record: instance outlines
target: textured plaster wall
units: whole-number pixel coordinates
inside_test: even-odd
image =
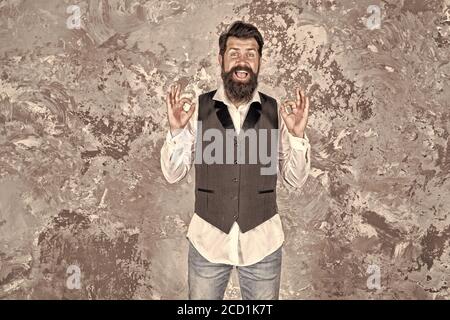
[[[169,84],[179,80],[193,96],[216,88],[220,75],[217,60],[219,34],[237,18],[257,25],[266,40],[260,77],[262,91],[280,99],[291,98],[295,84],[304,86],[312,102],[307,133],[312,145],[312,173],[302,190],[279,189],[278,203],[286,235],[284,250],[281,293],[282,299],[450,299],[450,262],[450,0],[340,0],[250,1],[28,0],[2,0],[0,10],[0,299],[66,298],[171,299],[187,298],[187,228],[193,209],[193,170],[180,184],[168,185],[161,174],[159,154],[167,128],[164,96]],[[367,12],[369,5],[377,5],[381,13],[381,28],[369,29],[373,13]],[[226,293],[228,299],[240,298],[237,279],[234,274]],[[77,4],[81,17],[80,28],[74,28],[73,12],[68,6]],[[73,289],[70,267],[80,271],[80,289]],[[380,288],[372,288],[379,274]]]

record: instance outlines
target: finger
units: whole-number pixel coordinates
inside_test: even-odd
[[[298,89],[297,87],[298,97],[298,106],[300,109],[303,108],[304,104],[303,103],[304,100],[303,93],[302,89],[299,87]]]
[[[298,109],[298,111],[294,113],[296,113],[296,115],[297,119],[301,122],[305,122],[305,126],[306,126],[308,114],[309,106],[309,98],[307,97],[304,99],[306,100],[305,105],[303,109],[303,110]]]
[[[177,84],[173,84],[172,89],[172,99],[174,106],[176,106],[178,101],[176,99]]]
[[[185,105],[186,103],[190,105],[192,105],[192,103],[191,99],[187,98],[188,97],[184,97],[180,99],[177,104],[177,107],[182,107],[184,111],[184,103]]]
[[[172,108],[171,100],[170,95],[170,91],[168,91],[166,97],[166,102],[168,110],[171,110]]]
[[[181,85],[181,84],[178,83],[176,89],[175,103],[176,101],[177,103],[180,99]]]
[[[292,109],[291,105],[287,102],[286,101],[283,103],[284,109],[285,111],[287,116],[289,116],[292,111]]]
[[[195,110],[195,103],[192,103],[191,101],[190,108],[187,113],[189,118],[191,118]]]
[[[305,107],[301,108],[299,108],[295,109],[294,113],[297,118],[300,119],[304,117],[305,113]]]
[[[306,103],[306,96],[304,91],[302,90],[301,89],[302,104],[301,108],[303,109],[305,107]]]
[[[282,103],[280,107],[280,112],[282,116],[283,119],[286,119],[288,115],[287,110],[286,112],[286,107],[285,103]]]
[[[304,117],[307,119],[309,112],[309,97],[306,97],[306,100],[304,112]]]
[[[284,102],[285,104],[292,107],[292,106],[296,106],[296,102],[292,100],[288,100]]]
[[[286,103],[290,108],[292,113],[293,111],[295,114],[295,110],[297,110],[297,103],[293,101],[287,101]]]
[[[172,108],[175,107],[174,94],[174,87],[173,83],[170,87],[170,98],[172,106]]]
[[[297,106],[300,107],[301,101],[301,99],[300,88],[297,88],[296,91],[297,102]]]

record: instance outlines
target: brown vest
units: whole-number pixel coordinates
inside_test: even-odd
[[[238,138],[230,115],[227,106],[223,103],[212,99],[217,90],[213,90],[199,96],[195,167],[195,212],[205,220],[227,234],[236,220],[242,232],[247,232],[269,219],[277,213],[276,192],[278,157],[278,116],[276,100],[269,96],[259,92],[261,103],[253,102],[250,106]],[[211,163],[211,160],[204,161],[208,154],[215,156],[219,154],[217,149],[213,152],[210,144],[215,143],[215,138],[208,137],[204,134],[209,128],[223,136],[222,162]],[[266,160],[271,155],[272,166],[276,165],[275,170],[270,170],[271,174],[261,174],[261,169],[270,167]],[[249,128],[255,135],[250,145],[249,138],[242,140],[243,135]],[[245,164],[238,156],[238,146],[246,146],[241,148],[241,155],[245,154]],[[255,141],[257,153],[256,159],[251,162],[252,156],[248,150],[255,150]],[[259,156],[262,144],[265,148],[265,160]],[[266,131],[266,135],[260,135],[261,131]],[[227,155],[226,150],[232,150],[234,155],[229,151]],[[255,159],[255,151],[252,158]]]

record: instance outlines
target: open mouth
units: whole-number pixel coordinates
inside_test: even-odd
[[[249,78],[249,73],[247,71],[241,70],[236,70],[234,73],[235,80],[236,79],[241,80],[245,80]]]

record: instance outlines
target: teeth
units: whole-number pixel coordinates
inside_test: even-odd
[[[248,72],[242,70],[238,70],[235,72],[237,77],[242,79],[247,77],[248,73]]]

